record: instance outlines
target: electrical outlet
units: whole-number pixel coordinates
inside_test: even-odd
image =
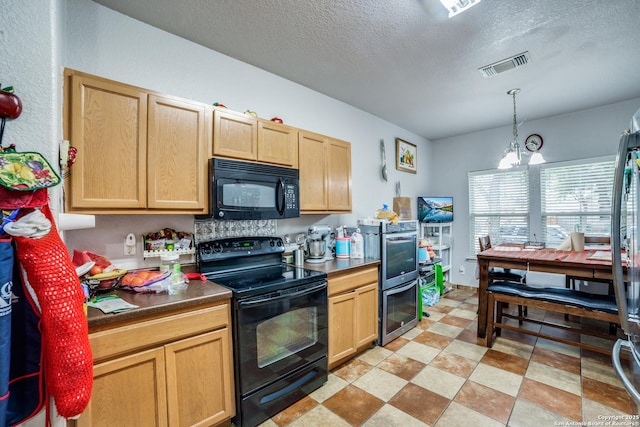
[[[134,256],[136,253],[136,239],[134,234],[133,233],[129,233],[126,237],[124,243],[124,255],[127,256]]]
[[[127,256],[132,256],[136,255],[136,248],[137,247],[128,245],[125,242],[124,249],[124,255]]]
[[[459,268],[459,270],[460,274],[464,275],[465,273],[465,266],[463,265],[462,264]]]

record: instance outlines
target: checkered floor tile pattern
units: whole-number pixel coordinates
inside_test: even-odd
[[[476,344],[477,293],[471,288],[457,288],[445,295],[437,305],[427,308],[431,317],[424,317],[417,327],[383,347],[376,346],[330,372],[328,382],[315,392],[263,423],[260,427],[293,426],[413,426],[531,426],[586,425],[590,422],[601,422],[603,416],[633,414],[632,402],[615,375],[608,356],[568,345],[504,330],[491,349]]]

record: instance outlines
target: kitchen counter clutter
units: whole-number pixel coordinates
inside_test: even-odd
[[[88,319],[90,332],[97,327],[126,321],[130,321],[152,315],[157,315],[173,311],[187,309],[201,304],[212,303],[231,299],[231,291],[223,287],[208,281],[190,280],[185,290],[175,295],[170,295],[166,293],[139,293],[122,290],[116,290],[110,293],[117,295],[127,302],[138,306],[138,308],[118,313],[106,314],[97,309],[88,308]]]

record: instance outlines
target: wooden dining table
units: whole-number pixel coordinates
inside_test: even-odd
[[[579,280],[612,280],[612,266],[610,258],[606,259],[606,252],[594,250],[574,251],[561,251],[547,248],[535,249],[525,249],[524,245],[507,245],[490,248],[477,254],[477,260],[479,268],[479,294],[477,335],[478,339],[486,345],[488,304],[487,288],[489,284],[489,268],[504,268],[551,273],[566,275]],[[602,258],[597,255],[604,255]]]

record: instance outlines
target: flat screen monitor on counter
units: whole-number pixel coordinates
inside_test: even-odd
[[[437,223],[448,222],[453,222],[453,197],[433,197],[419,196],[417,200],[418,216],[418,220],[421,222],[433,222]]]

